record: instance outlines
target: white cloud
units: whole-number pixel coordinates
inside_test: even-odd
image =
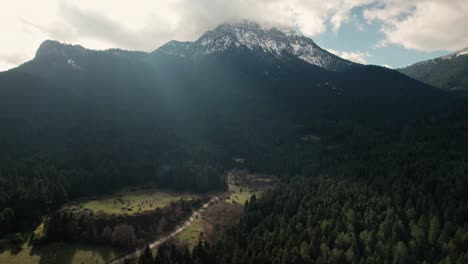
[[[352,8],[374,0],[331,0],[327,1],[315,0],[157,0],[116,1],[112,0],[44,0],[40,1],[16,0],[3,3],[0,12],[0,31],[5,39],[0,43],[0,71],[18,63],[8,62],[7,57],[13,55],[24,61],[33,57],[36,49],[44,39],[54,39],[64,42],[79,44],[89,48],[100,49],[113,47],[136,50],[150,51],[170,40],[193,40],[204,32],[224,22],[242,19],[250,19],[264,22],[284,24],[296,27],[307,36],[313,36],[327,30],[328,22],[335,31],[349,19]]]
[[[468,34],[465,34],[466,16],[468,12],[468,1],[464,0],[281,0],[138,0],[131,1],[109,0],[43,0],[39,1],[21,0],[10,1],[0,0],[2,8],[0,10],[0,30],[2,37],[0,44],[0,70],[6,69],[32,58],[38,46],[44,39],[54,39],[64,42],[78,44],[94,49],[119,48],[150,51],[171,40],[194,40],[204,32],[224,22],[242,19],[248,19],[294,26],[308,36],[313,37],[330,29],[336,32],[343,24],[352,21],[354,8],[363,6],[367,9],[364,14],[368,21],[381,21],[384,25],[382,29],[387,38],[381,43],[392,43],[415,49],[424,50],[445,49],[454,50],[468,45]]]
[[[355,62],[363,64],[368,64],[367,58],[370,57],[370,54],[366,52],[355,52],[343,51],[339,51],[331,49],[328,49],[326,50],[342,58]]]
[[[468,24],[468,0],[378,0],[379,4],[364,11],[364,17],[370,21],[378,21],[384,24],[381,30],[387,38],[379,44],[386,44],[390,43],[403,46],[404,48],[425,51],[447,50],[454,51],[468,46],[468,36],[466,27]]]

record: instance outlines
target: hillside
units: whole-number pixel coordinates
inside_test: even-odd
[[[227,190],[226,171],[236,168],[279,176],[286,187],[266,194],[264,198],[252,197],[239,224],[223,236],[216,248],[210,248],[203,240],[195,247],[193,256],[200,263],[232,263],[227,259],[232,249],[239,263],[283,263],[293,259],[295,263],[310,263],[308,257],[323,263],[337,263],[344,259],[344,252],[369,263],[393,262],[397,251],[411,252],[413,260],[441,259],[449,255],[455,260],[461,259],[466,230],[460,217],[466,211],[459,187],[464,168],[466,123],[460,115],[468,112],[463,106],[463,98],[453,98],[450,93],[413,79],[399,72],[382,67],[356,64],[331,54],[292,29],[263,26],[245,21],[237,24],[224,24],[204,34],[194,42],[171,42],[152,52],[139,52],[114,49],[99,51],[53,41],[45,41],[39,48],[34,59],[0,75],[0,139],[0,234],[29,230],[39,223],[44,215],[56,215],[54,238],[100,242],[102,235],[85,228],[68,228],[74,231],[71,237],[63,235],[69,226],[76,227],[87,222],[56,210],[71,199],[112,193],[125,187],[151,185],[183,192],[204,193]],[[448,225],[446,234],[437,245],[433,236],[429,246],[425,235],[419,235],[433,216],[439,216],[439,227]],[[345,226],[349,208],[355,210],[353,225]],[[379,252],[373,250],[374,237],[368,239],[366,231],[378,236]],[[355,195],[345,195],[348,186],[356,190]],[[145,223],[160,212],[154,209]],[[185,206],[184,216],[190,215],[190,208]],[[155,230],[154,225],[137,228]],[[408,199],[417,204],[403,205]],[[317,210],[312,200],[323,208]],[[337,193],[325,191],[334,187]],[[271,243],[284,246],[282,250]]]
[[[415,79],[443,89],[452,90],[464,90],[468,89],[468,48],[466,48],[457,52],[441,57],[426,61],[420,62],[398,70],[399,71]]]
[[[0,132],[3,140],[0,157],[4,177],[15,177],[17,171],[21,171],[18,184],[32,177],[46,177],[45,182],[52,181],[56,189],[51,190],[51,204],[60,205],[64,199],[114,190],[123,186],[154,181],[166,187],[204,191],[214,188],[224,188],[218,173],[232,165],[232,157],[244,157],[250,168],[267,172],[281,172],[283,165],[271,166],[271,159],[282,157],[292,149],[290,145],[305,134],[320,133],[330,120],[347,120],[385,129],[394,129],[396,123],[421,115],[445,101],[441,92],[391,70],[374,66],[358,66],[330,54],[298,35],[243,22],[237,25],[223,25],[204,35],[189,48],[185,57],[178,52],[167,52],[167,45],[152,53],[132,52],[120,50],[96,51],[46,40],[39,48],[34,59],[0,76],[3,110],[0,116],[8,128]],[[325,68],[294,55],[290,46],[286,46],[284,53],[261,46],[270,38],[282,43],[306,42],[304,48],[311,47]],[[254,43],[233,37],[233,32],[245,32],[250,30],[254,36],[262,36],[261,41]],[[15,204],[18,196],[11,187],[0,204],[4,206]],[[329,71],[330,65],[352,65],[347,71]],[[220,39],[228,39],[226,49],[214,49]],[[29,210],[17,208],[19,216],[31,214]],[[54,171],[43,175],[37,171]],[[201,52],[205,48],[213,52]],[[199,43],[210,43],[210,47]]]

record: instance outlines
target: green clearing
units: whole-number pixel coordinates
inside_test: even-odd
[[[229,190],[226,202],[230,204],[235,204],[244,205],[246,201],[250,199],[254,194],[258,197],[263,193],[269,189],[271,189],[275,186],[277,182],[277,178],[273,176],[264,175],[256,174],[251,174],[245,171],[232,171],[229,180]]]
[[[251,198],[254,194],[258,197],[267,190],[272,188],[276,185],[277,179],[273,177],[269,177],[265,176],[261,177],[257,175],[248,174],[242,171],[233,171],[229,177],[229,190],[225,195],[220,195],[223,199],[206,210],[202,210],[196,219],[184,230],[176,236],[177,240],[188,243],[190,249],[198,243],[200,233],[203,232],[204,236],[209,239],[217,236],[217,232],[224,229],[233,224],[240,218],[245,202]]]
[[[35,246],[29,243],[25,243],[19,251],[14,249],[7,241],[0,240],[0,264],[73,264],[104,263],[120,254],[117,250],[109,246],[74,243],[55,243],[39,246]],[[127,189],[112,195],[108,195],[66,205],[64,209],[78,212],[84,210],[109,214],[135,214],[160,208],[167,206],[173,201],[184,199],[189,200],[198,197],[194,194],[180,193],[151,188],[152,189]],[[39,238],[43,236],[43,223],[36,228],[34,232],[35,237]]]
[[[96,199],[85,201],[67,206],[67,209],[72,210],[76,210],[78,211],[83,209],[95,212],[102,212],[108,214],[135,214],[147,211],[155,210],[157,208],[161,208],[169,205],[172,201],[176,201],[182,199],[190,200],[196,197],[196,195],[184,193],[179,193],[167,191],[162,191],[158,189],[142,189],[138,190],[125,190],[109,196],[100,197]]]
[[[41,246],[36,246],[32,247],[26,243],[23,245],[23,249],[18,252],[13,251],[6,242],[0,248],[0,263],[11,264],[89,264],[104,263],[121,253],[110,247],[94,245],[86,245],[75,243],[57,243]]]
[[[35,231],[34,229],[33,235],[34,233],[34,238],[38,240],[41,240],[44,236],[45,235],[44,232],[44,223],[41,223],[36,229]]]
[[[246,201],[250,199],[253,194],[257,196],[259,196],[265,190],[255,191],[246,186],[232,186],[229,192],[229,196],[227,197],[226,202],[230,204],[237,204],[244,205]]]
[[[190,249],[194,247],[198,243],[200,235],[200,233],[204,231],[202,223],[203,224],[205,221],[203,215],[199,214],[188,227],[177,235],[178,240],[187,242]]]

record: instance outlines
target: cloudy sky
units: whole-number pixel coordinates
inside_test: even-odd
[[[116,0],[0,0],[1,7],[0,12],[0,71],[8,69],[33,58],[37,48],[44,39],[53,39],[68,43],[80,44],[88,48],[98,49],[115,48],[150,51],[170,40],[194,40],[204,32],[224,22],[245,19],[292,26],[328,50],[348,59],[363,63],[400,67],[422,60],[442,55],[468,46],[468,0],[271,0],[134,0],[130,1]]]

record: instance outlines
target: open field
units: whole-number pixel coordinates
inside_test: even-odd
[[[103,263],[123,253],[109,246],[74,243],[70,242],[64,243],[54,243],[46,245],[35,246],[31,243],[24,243],[20,250],[14,247],[4,240],[0,240],[0,264],[62,264]],[[167,206],[172,202],[182,199],[189,200],[198,197],[196,194],[180,193],[152,188],[148,189],[137,189],[136,188],[123,190],[117,193],[80,201],[72,202],[65,206],[64,209],[78,212],[82,210],[109,214],[120,215],[124,214],[131,215],[153,210]],[[36,228],[34,232],[35,237],[39,238],[43,236],[43,223]]]
[[[254,194],[258,197],[267,190],[275,187],[277,182],[277,178],[271,176],[250,174],[244,171],[234,170],[229,173],[228,179],[229,183],[229,189],[227,193],[223,195],[218,202],[206,210],[202,210],[198,216],[191,225],[177,235],[176,239],[184,243],[188,243],[190,249],[197,244],[200,237],[200,233],[203,233],[205,239],[211,241],[215,240],[217,235],[228,227],[236,223],[241,216],[246,201]]]
[[[202,209],[192,218],[192,222],[183,227],[174,235],[176,240],[186,242],[191,249],[199,241],[200,233],[204,233],[204,238],[211,241],[223,230],[237,222],[241,215],[246,201],[255,193],[258,197],[267,190],[274,187],[276,183],[276,178],[252,175],[241,171],[232,171],[229,176],[229,191],[224,194],[216,194],[221,199],[216,199],[212,205]],[[0,263],[23,264],[63,263],[68,264],[95,263],[104,263],[109,260],[113,259],[121,253],[111,247],[95,245],[87,245],[76,243],[57,243],[41,246],[33,246],[27,243],[22,246],[22,250],[16,251],[8,247],[5,242],[2,246],[0,242]],[[83,210],[117,215],[122,214],[130,215],[152,210],[166,206],[172,202],[182,198],[188,200],[198,197],[193,194],[171,192],[154,189],[133,189],[124,191],[114,194],[68,204],[65,208],[69,210],[78,211]],[[43,229],[41,224],[34,233],[36,237],[41,237]]]
[[[149,245],[155,255],[159,245],[164,242],[173,239],[177,242],[182,243],[187,243],[190,249],[196,245],[200,237],[200,233],[203,233],[203,238],[209,241],[215,241],[220,233],[236,223],[240,219],[244,207],[241,202],[245,203],[254,194],[260,195],[264,192],[275,187],[278,181],[276,177],[261,175],[253,175],[244,171],[234,170],[229,173],[228,178],[229,189],[227,193],[214,195],[214,197],[200,209],[192,214],[192,217],[176,230],[154,242]],[[110,263],[123,263],[125,259],[137,259],[139,255],[143,253],[143,249],[139,249],[115,260]]]
[[[255,191],[246,186],[233,186],[229,191],[229,195],[226,199],[226,202],[230,204],[235,204],[244,205],[246,201],[250,199],[253,194],[254,194],[258,196],[263,192],[259,190]]]
[[[244,205],[246,201],[250,199],[254,194],[258,197],[264,192],[270,189],[274,188],[277,181],[276,177],[266,175],[250,174],[244,171],[232,171],[229,177],[229,187],[228,196],[226,200],[227,203]]]
[[[161,237],[157,240],[150,243],[147,246],[155,253],[157,252],[157,248],[162,244],[168,241],[172,240],[188,227],[189,227],[195,218],[202,210],[206,210],[216,202],[220,199],[215,196],[208,201],[204,204],[198,210],[193,212],[189,219],[170,233],[165,235]],[[138,259],[140,255],[144,252],[145,248],[139,248],[132,252],[113,260],[107,263],[112,264],[123,264],[127,260],[134,260]]]
[[[119,255],[119,252],[110,247],[95,245],[87,245],[75,243],[54,243],[49,245],[39,246],[33,246],[25,243],[22,250],[18,251],[13,250],[8,243],[4,243],[0,248],[0,263],[5,264],[78,264],[87,263],[100,264]]]
[[[73,243],[69,242],[65,243],[53,243],[45,245],[35,245],[30,241],[25,242],[20,249],[11,244],[6,240],[0,240],[0,264],[6,263],[11,264],[92,264],[90,263],[96,264],[105,263],[110,259],[114,258],[123,252],[109,246],[99,245],[89,245],[78,243]],[[33,233],[36,238],[43,237],[44,225],[40,224]]]
[[[207,221],[203,215],[204,214],[200,214],[196,216],[191,224],[177,236],[177,240],[184,241],[188,243],[189,248],[191,248],[197,244],[199,240],[200,234],[204,229],[205,228],[201,225]]]
[[[65,209],[72,210],[89,210],[95,212],[100,212],[108,214],[128,214],[130,215],[153,210],[167,206],[173,201],[176,201],[181,199],[190,200],[197,196],[193,194],[183,193],[179,193],[168,191],[164,191],[152,188],[153,189],[125,190],[112,195],[100,197],[94,199],[68,205]]]

